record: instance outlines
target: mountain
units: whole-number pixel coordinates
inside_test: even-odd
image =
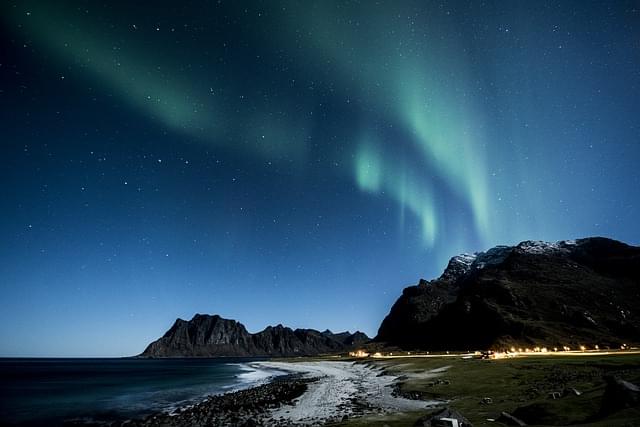
[[[356,347],[370,341],[370,339],[367,335],[362,332],[358,331],[352,334],[348,331],[335,334],[328,330],[326,330],[321,334],[332,337],[333,339],[337,340],[347,347],[352,348]]]
[[[504,349],[511,347],[577,347],[581,345],[619,348],[622,344],[640,344],[640,248],[609,239],[595,237],[554,243],[526,241],[514,246],[499,246],[482,253],[461,255],[451,258],[443,274],[433,281],[420,280],[418,285],[406,288],[382,323],[375,340],[406,349],[447,350]]]
[[[364,342],[369,341],[368,337],[359,331],[353,334],[346,332],[334,334],[329,331],[321,332],[311,329],[293,329],[280,325],[268,327],[262,331],[254,334],[249,333],[241,323],[215,315],[196,314],[189,322],[178,318],[172,327],[159,339],[150,344],[139,357],[219,357],[232,356],[236,357],[251,356],[306,356],[347,351]]]

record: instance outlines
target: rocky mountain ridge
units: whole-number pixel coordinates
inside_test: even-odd
[[[264,356],[286,357],[291,356],[309,356],[347,351],[369,340],[365,334],[359,331],[352,334],[348,332],[334,334],[328,330],[321,332],[311,329],[292,329],[281,325],[269,326],[262,331],[254,334],[249,333],[241,323],[234,320],[226,319],[216,315],[197,314],[190,320],[177,319],[172,327],[159,339],[150,344],[139,357],[241,357]]]
[[[514,246],[498,246],[481,253],[460,255],[452,258],[441,276],[433,281],[420,280],[418,285],[406,288],[380,326],[376,340],[407,349],[444,350],[459,350],[501,348],[512,346],[564,346],[595,345],[616,347],[624,343],[640,343],[640,248],[609,239],[598,237],[552,243],[527,240]]]

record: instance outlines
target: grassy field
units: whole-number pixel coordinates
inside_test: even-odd
[[[529,418],[536,421],[529,425],[574,425],[600,427],[640,426],[640,412],[639,408],[622,410],[604,417],[599,414],[605,387],[604,375],[612,374],[635,384],[640,384],[640,355],[615,355],[611,356],[547,356],[492,360],[449,358],[402,358],[368,362],[383,366],[390,374],[406,376],[400,388],[403,392],[420,395],[424,399],[433,399],[448,401],[448,406],[459,411],[475,426],[497,426],[501,424],[488,420],[497,418],[502,411],[513,413],[517,408],[530,414]],[[354,419],[340,425],[347,426],[411,426],[424,413]],[[557,391],[564,396],[555,400],[549,395]],[[445,371],[432,373],[428,371],[445,367]],[[579,391],[581,396],[571,392],[571,388]]]

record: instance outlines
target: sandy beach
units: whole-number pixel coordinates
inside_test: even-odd
[[[381,368],[362,363],[335,361],[312,361],[308,362],[257,362],[250,365],[259,368],[274,369],[299,374],[304,378],[318,378],[315,382],[309,383],[307,391],[293,401],[293,405],[284,405],[270,411],[270,417],[287,425],[312,425],[320,423],[340,421],[345,418],[356,416],[393,413],[424,410],[437,404],[437,401],[413,400],[395,396],[393,392],[393,385],[398,380],[397,376],[383,374]]]

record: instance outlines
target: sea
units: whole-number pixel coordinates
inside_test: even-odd
[[[80,420],[96,422],[138,418],[162,411],[171,412],[180,407],[191,405],[204,400],[207,396],[252,387],[284,373],[273,370],[259,369],[252,365],[258,359],[234,358],[198,359],[172,359],[98,358],[88,359],[0,358],[0,425],[25,426],[56,426],[70,420]]]

